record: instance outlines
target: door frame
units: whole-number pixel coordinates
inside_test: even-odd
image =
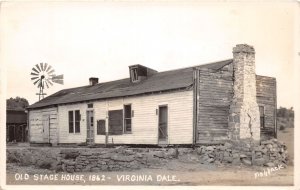
[[[157,127],[158,125],[157,133],[158,131],[157,142],[159,144],[169,144],[169,108],[168,104],[160,104],[162,105],[158,105],[157,114]],[[162,141],[159,138],[159,129],[160,125],[159,127],[160,119],[160,108],[162,107],[166,107],[167,109],[167,124],[166,128],[167,128],[166,140]]]
[[[87,109],[86,112],[86,143],[89,144],[94,144],[95,142],[95,116],[94,109]],[[87,113],[92,113],[93,119],[93,135],[90,136],[92,136],[91,140],[92,138],[92,142],[88,141],[88,128],[91,127],[89,120],[89,114]]]

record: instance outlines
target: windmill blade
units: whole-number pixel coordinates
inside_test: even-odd
[[[47,82],[47,81],[46,79],[45,83],[47,87],[48,89],[49,87],[49,86]]]
[[[37,73],[39,73],[39,71],[33,67],[32,70]]]
[[[52,80],[63,80],[63,75],[53,75],[52,78]]]
[[[46,71],[48,64],[46,62],[44,65],[44,71]]]
[[[53,70],[49,71],[48,74],[49,75],[55,72],[54,68]]]
[[[51,84],[52,87],[53,83],[48,79],[45,80],[50,84]]]
[[[31,72],[31,76],[32,75],[38,76],[39,74]]]
[[[56,83],[64,85],[63,84],[63,80],[57,79],[51,81],[55,83]]]
[[[43,63],[40,63],[41,70],[44,71],[44,68]]]
[[[35,80],[36,79],[40,77],[32,77],[31,80]]]
[[[36,66],[39,71],[40,73],[41,71],[41,70],[38,64],[36,64]]]
[[[49,64],[48,66],[49,66],[46,71],[47,72],[52,68]]]
[[[32,84],[36,85],[36,83],[40,81],[40,79],[39,79]]]

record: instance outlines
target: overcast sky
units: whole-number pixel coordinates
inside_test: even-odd
[[[1,12],[1,65],[5,64],[7,76],[7,98],[19,96],[28,99],[31,104],[38,100],[38,88],[32,84],[30,73],[33,66],[43,61],[54,67],[56,74],[65,74],[64,86],[57,84],[44,91],[49,95],[61,89],[87,85],[89,77],[99,77],[100,82],[129,77],[128,65],[141,64],[157,70],[161,71],[202,64],[225,59],[232,58],[232,49],[236,44],[245,43],[253,45],[256,51],[256,74],[276,77],[278,86],[278,106],[293,107],[293,90],[295,83],[293,75],[294,68],[296,12],[297,7],[292,1],[288,3],[199,3],[136,3],[117,3],[83,2],[71,3],[55,2],[42,3],[14,2],[2,3]]]

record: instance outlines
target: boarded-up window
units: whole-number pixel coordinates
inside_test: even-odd
[[[129,133],[132,131],[132,118],[131,120],[132,116],[132,112],[131,105],[124,105],[124,126],[125,124],[124,129],[125,134],[126,132]]]
[[[259,106],[260,118],[260,127],[263,128],[265,127],[265,119],[264,106]]]
[[[109,111],[109,131],[108,131],[110,135],[122,135],[123,133],[123,110],[112,110],[114,111]]]
[[[69,111],[68,114],[69,118],[68,116],[69,120],[69,133],[74,133],[75,130],[75,133],[80,133],[80,111],[78,110],[74,110],[76,111]]]
[[[98,120],[97,123],[97,135],[105,135],[105,120]]]

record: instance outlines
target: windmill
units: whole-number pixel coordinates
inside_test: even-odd
[[[44,91],[45,86],[48,88],[53,85],[53,83],[63,84],[63,75],[55,75],[54,73],[55,71],[49,64],[45,63],[39,63],[41,64],[36,64],[32,69],[32,71],[30,75],[32,76],[31,80],[32,80],[34,85],[38,85],[37,86],[39,89],[39,93],[36,93],[36,95],[39,95],[39,100],[43,99],[46,94]]]

